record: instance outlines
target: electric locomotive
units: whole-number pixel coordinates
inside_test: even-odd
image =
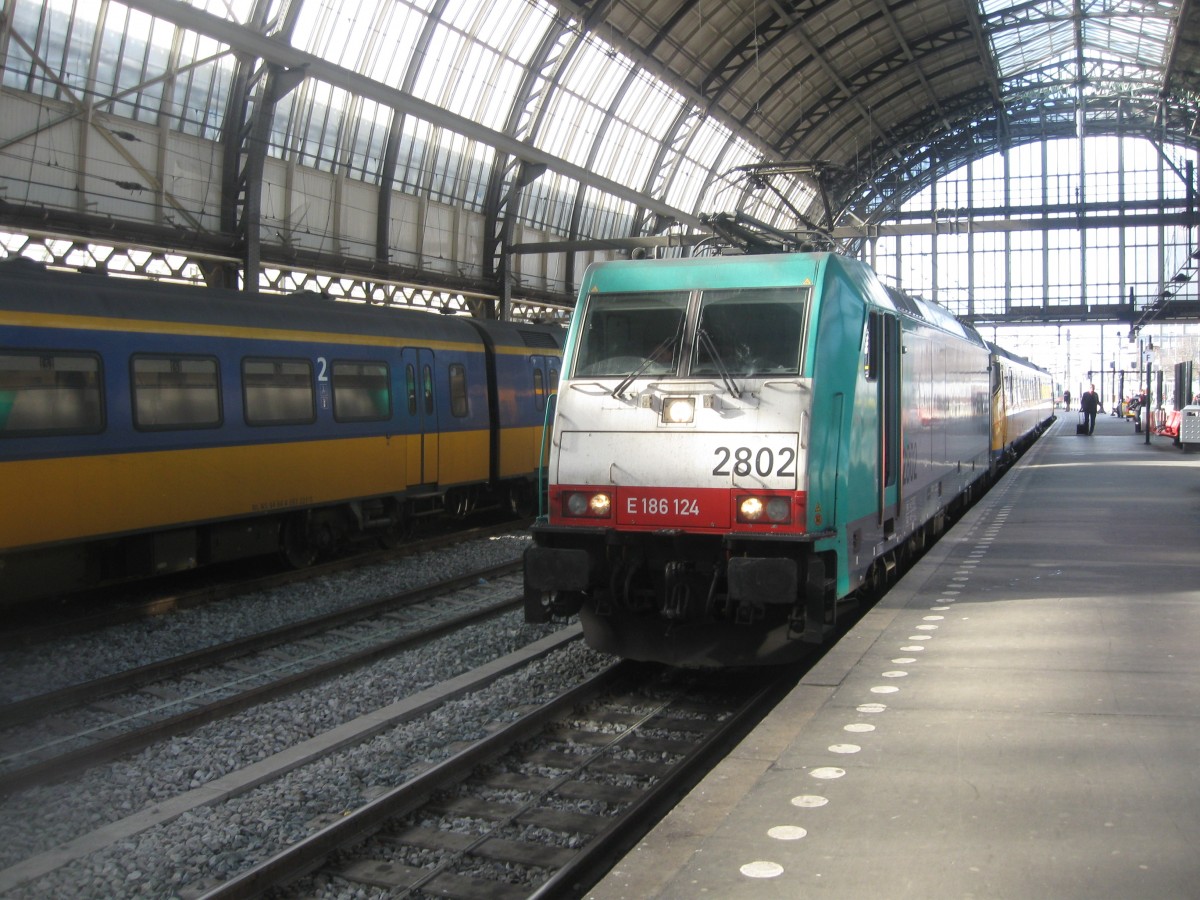
[[[341,303],[316,295],[271,296],[47,270],[25,259],[0,265],[0,603],[276,551],[298,567],[352,539],[396,540],[416,517],[501,503],[532,512],[547,402],[557,383],[563,329]]]
[[[533,528],[534,543],[525,555],[525,611],[528,622],[579,613],[589,644],[620,656],[694,666],[779,663],[794,658],[805,642],[820,642],[835,624],[839,601],[860,589],[881,586],[902,556],[936,535],[955,506],[965,505],[990,473],[989,349],[979,335],[938,306],[888,290],[867,265],[828,252],[600,263],[586,271],[566,346],[549,456],[547,513]]]

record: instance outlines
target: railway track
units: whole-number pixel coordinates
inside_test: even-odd
[[[229,900],[259,896],[314,896],[328,889],[351,896],[376,887],[407,896],[504,899],[577,896],[600,876],[794,684],[798,673],[757,672],[738,679],[623,662],[529,711],[515,721],[233,879],[203,893],[204,900]]]
[[[507,518],[500,522],[466,528],[458,528],[407,542],[396,548],[356,553],[303,568],[279,570],[275,565],[265,564],[266,572],[246,575],[246,565],[233,567],[240,573],[236,578],[221,577],[208,568],[160,579],[168,588],[153,588],[153,578],[143,586],[144,596],[119,602],[112,599],[116,588],[108,587],[64,600],[62,613],[47,615],[44,603],[35,612],[14,609],[13,620],[0,635],[0,651],[28,647],[62,639],[65,635],[93,632],[104,628],[198,607],[237,596],[308,581],[353,569],[399,559],[473,540],[519,531],[527,527],[530,520],[517,521]],[[251,561],[248,565],[261,570],[264,566],[263,561]]]
[[[262,702],[279,697],[512,609],[521,603],[520,563],[509,563],[305,620],[107,677],[18,701],[0,709],[0,795],[70,775]]]

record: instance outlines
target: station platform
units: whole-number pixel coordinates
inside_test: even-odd
[[[1146,439],[1130,422],[1100,415],[1093,436],[1075,435],[1076,413],[1059,411],[1059,419],[987,495],[967,513],[825,657],[771,715],[586,896],[595,900],[714,897],[731,898],[1181,898],[1200,897],[1200,460],[1163,438]]]

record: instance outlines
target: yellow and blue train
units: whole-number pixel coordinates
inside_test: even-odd
[[[880,589],[904,557],[920,550],[994,475],[1011,452],[1033,438],[1053,419],[1049,373],[989,344],[942,308],[885,288],[867,265],[828,252],[602,263],[587,270],[565,349],[549,456],[547,514],[533,527],[534,544],[525,555],[525,618],[535,622],[578,613],[591,646],[627,657],[690,665],[769,664],[793,659],[805,642],[820,642],[834,626],[839,603],[856,592]]]
[[[278,550],[299,566],[347,540],[364,537],[395,538],[419,515],[445,510],[464,512],[486,501],[533,508],[546,405],[558,382],[563,329],[341,303],[316,295],[255,295],[91,274],[57,272],[18,258],[0,264],[0,596],[10,601]]]

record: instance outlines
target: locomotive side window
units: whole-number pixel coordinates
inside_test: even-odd
[[[248,425],[308,424],[315,421],[315,406],[311,363],[305,359],[248,359],[243,359],[242,370],[245,419]]]
[[[687,291],[641,293],[594,294],[588,299],[575,366],[575,375],[599,377],[626,376],[637,370],[650,375],[676,372],[680,361],[684,322],[689,298]]]
[[[366,422],[387,420],[391,414],[390,380],[388,366],[382,362],[366,362],[334,361],[331,368],[334,418],[340,422]]]
[[[880,376],[881,363],[880,352],[882,346],[881,329],[882,317],[876,312],[871,312],[868,317],[864,338],[864,370],[866,380],[872,382],[877,381]]]
[[[427,364],[423,366],[423,381],[424,411],[426,415],[432,416],[435,410],[434,401],[434,385],[431,365]]]
[[[468,392],[465,366],[461,364],[451,364],[449,368],[451,415],[458,417],[465,417],[468,413]]]
[[[218,427],[223,423],[217,361],[211,358],[136,355],[131,360],[131,379],[134,426],[141,430],[156,430]]]
[[[810,289],[785,288],[741,289],[706,291],[701,297],[695,355],[691,370],[692,375],[719,375],[723,369],[733,376],[778,375],[799,375],[806,307]]]
[[[92,354],[74,354],[54,351],[38,352],[0,351],[0,437],[25,436],[43,434],[99,433],[104,427],[103,399],[100,358]]]

